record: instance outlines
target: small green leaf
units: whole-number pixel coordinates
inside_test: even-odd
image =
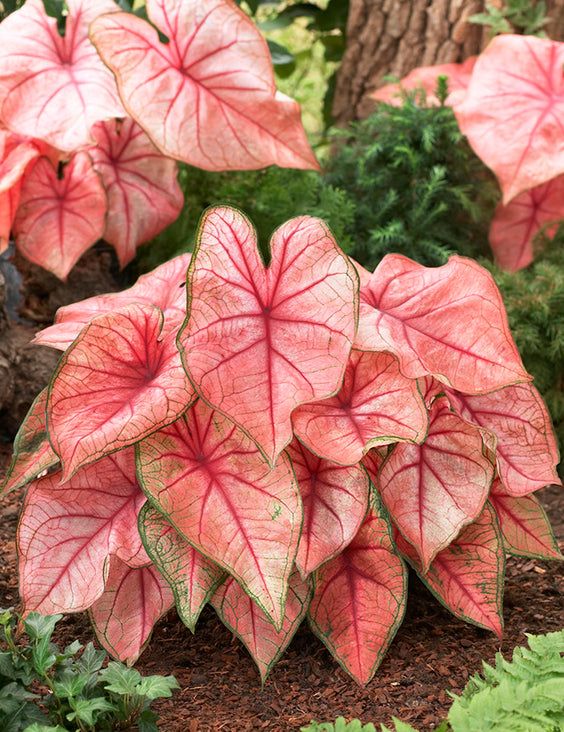
[[[78,670],[91,675],[99,671],[102,667],[106,657],[106,653],[96,649],[90,641],[86,646],[80,658],[77,660],[76,665],[77,670]]]
[[[62,618],[62,615],[43,616],[32,611],[25,619],[24,624],[25,631],[30,638],[31,639],[38,640],[46,638],[50,639],[56,625]]]
[[[97,697],[92,699],[87,699],[71,700],[71,704],[73,711],[67,714],[67,718],[70,722],[76,720],[94,728],[98,717],[98,713],[111,712],[116,711],[117,707],[102,697]]]
[[[25,728],[24,732],[67,732],[67,730],[59,725],[55,726],[47,726],[36,722],[30,726]]]
[[[172,690],[180,688],[175,676],[162,677],[164,676],[155,675],[153,676],[143,677],[141,681],[136,688],[136,693],[150,700],[161,698],[167,698],[172,696]]]
[[[137,693],[137,689],[142,679],[141,674],[137,671],[122,664],[117,662],[110,662],[105,670],[100,672],[100,677],[106,690],[122,695],[132,695]]]
[[[63,698],[67,698],[78,697],[82,692],[90,679],[89,675],[82,673],[77,674],[71,671],[67,671],[58,678],[54,683],[54,691],[57,696]]]
[[[156,723],[158,719],[158,715],[154,712],[148,709],[143,711],[138,720],[138,728],[139,732],[158,732],[158,727]]]
[[[57,662],[57,654],[54,652],[55,648],[48,638],[51,636],[45,636],[36,642],[35,646],[33,647],[31,659],[35,670],[39,675],[43,675]]]

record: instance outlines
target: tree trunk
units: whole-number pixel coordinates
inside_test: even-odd
[[[479,53],[489,40],[487,28],[467,22],[470,16],[484,10],[485,0],[351,0],[347,28],[347,47],[338,76],[333,111],[337,125],[366,117],[375,106],[369,95],[381,85],[385,76],[403,77],[415,67],[462,61],[469,56]],[[547,13],[551,19],[547,32],[550,37],[560,40],[564,37],[564,0],[547,0]]]

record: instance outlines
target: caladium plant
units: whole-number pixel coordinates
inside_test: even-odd
[[[0,251],[5,248],[12,230],[17,248],[29,259],[64,279],[75,263],[92,244],[102,237],[115,248],[121,267],[131,261],[139,245],[151,239],[177,218],[183,207],[183,195],[177,181],[177,159],[208,170],[260,169],[269,165],[316,169],[318,165],[301,124],[299,105],[276,91],[271,57],[268,46],[251,19],[231,0],[147,0],[147,20],[125,11],[113,0],[67,0],[61,22],[47,14],[44,0],[28,0],[0,24]],[[161,42],[156,27],[167,39]]]
[[[252,223],[238,210],[218,206],[204,213],[194,254],[181,256],[152,272],[124,293],[101,296],[61,309],[54,325],[37,335],[36,341],[64,351],[48,389],[39,395],[18,435],[4,490],[29,485],[19,526],[20,590],[25,612],[73,612],[89,608],[100,641],[116,658],[133,663],[146,644],[154,622],[174,604],[190,631],[208,601],[252,655],[264,680],[304,617],[343,668],[361,684],[369,683],[401,622],[407,601],[407,561],[442,603],[458,617],[501,635],[505,553],[560,558],[549,523],[533,492],[557,480],[558,457],[548,413],[521,362],[510,334],[501,298],[490,275],[473,262],[456,256],[440,268],[427,268],[398,255],[387,255],[373,274],[347,259],[322,221],[304,216],[288,222],[273,235],[267,260],[262,259]]]

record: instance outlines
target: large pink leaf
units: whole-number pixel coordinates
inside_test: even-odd
[[[187,408],[193,398],[193,392],[182,367],[173,334],[162,337],[163,313],[153,306],[133,304],[93,320],[62,357],[51,383],[48,401],[48,430],[53,447],[61,459],[64,479],[69,478],[80,466],[94,461],[102,456],[133,444],[152,432],[173,421]]]
[[[463,527],[476,519],[484,507],[494,475],[494,468],[486,454],[480,431],[449,410],[447,399],[437,399],[431,410],[429,432],[424,445],[398,444],[385,460],[378,477],[378,487],[383,500],[394,521],[404,536],[415,548],[421,558],[424,571],[428,568],[436,554],[449,545],[457,536]]]
[[[562,123],[564,112],[564,78],[562,71],[564,60],[564,43],[529,36],[504,34],[495,38],[477,60],[464,101],[455,107],[455,113],[462,131],[477,154],[496,173],[503,192],[503,202],[507,203],[520,193],[540,185],[564,172],[564,137]]]
[[[532,384],[520,384],[487,394],[476,396],[465,395],[448,391],[448,397],[453,407],[461,416],[493,434],[495,438],[497,469],[506,490],[510,495],[521,496],[553,483],[560,484],[556,468],[559,461],[558,449],[549,414],[540,394]]]
[[[46,157],[40,158],[23,182],[19,207],[14,224],[14,231],[17,247],[28,260],[45,268],[64,280],[82,254],[103,235],[107,205],[106,193],[88,155],[78,152],[64,168],[62,177],[58,177],[57,170]]]
[[[188,282],[188,314],[186,324],[179,337],[185,367],[199,394],[209,403],[243,428],[257,444],[272,464],[292,439],[291,413],[298,405],[331,396],[339,390],[355,332],[356,276],[350,263],[340,251],[323,222],[309,217],[294,218],[277,230],[271,241],[272,262],[265,268],[258,252],[256,234],[247,218],[234,209],[220,207],[209,210],[203,220]]]
[[[438,106],[440,102],[436,95],[437,85],[440,76],[446,76],[448,80],[448,89],[449,93],[445,102],[449,106],[455,106],[463,101],[478,56],[473,56],[460,63],[449,63],[415,68],[397,83],[386,84],[371,94],[371,98],[381,102],[398,106],[402,104],[403,92],[419,89],[423,89],[426,94],[425,99],[428,106]]]
[[[124,266],[134,258],[138,246],[151,239],[176,220],[182,209],[184,198],[177,180],[177,164],[172,160],[160,154],[140,127],[130,119],[116,121],[102,122],[93,127],[93,135],[98,145],[89,151],[96,169],[100,174],[108,195],[108,214],[104,239],[115,247],[121,265]]]
[[[15,132],[43,140],[64,151],[73,151],[92,142],[90,131],[93,124],[100,120],[123,116],[123,110],[111,72],[105,67],[88,38],[88,26],[98,14],[115,11],[117,7],[112,0],[66,0],[69,12],[64,39],[58,34],[56,20],[45,13],[42,0],[28,0],[21,9],[7,17],[0,25],[0,97],[3,101],[0,110],[0,118],[4,125]]]
[[[490,500],[497,514],[505,546],[510,553],[519,555],[543,558],[562,558],[549,521],[541,504],[533,495],[518,497],[508,495],[500,481],[495,479],[490,496]]]
[[[271,58],[267,45],[252,20],[228,0],[209,0],[204,4],[199,0],[147,0],[148,15],[153,24],[169,38],[169,44],[160,43],[155,27],[127,12],[103,16],[92,24],[91,37],[105,63],[114,71],[123,102],[129,113],[146,131],[163,154],[207,170],[255,169],[274,164],[284,167],[318,168],[301,123],[299,107],[296,102],[276,93]]]
[[[107,564],[110,554],[114,554],[129,565],[140,566],[150,561],[143,548],[137,527],[137,515],[145,498],[136,481],[133,450],[128,450],[116,454],[84,469],[67,483],[61,485],[59,472],[34,482],[28,490],[18,531],[20,590],[26,611],[38,611],[44,614],[81,611],[89,607],[102,594],[108,569]]]
[[[224,572],[185,541],[161,513],[147,503],[140,512],[139,521],[139,529],[146,549],[151,559],[170,586],[173,592],[178,613],[185,625],[193,632],[202,609],[225,577]]]
[[[278,660],[291,641],[306,614],[311,598],[311,588],[310,583],[301,579],[298,572],[294,571],[289,580],[289,587],[282,626],[279,631],[274,627],[271,621],[233,578],[229,578],[217,591],[211,601],[223,623],[238,637],[249,651],[259,670],[263,683]]]
[[[7,191],[0,193],[0,255],[8,248],[10,240],[10,235],[19,203],[21,190],[21,182],[18,182]]]
[[[491,275],[474,261],[458,256],[451,257],[446,265],[435,268],[427,268],[403,256],[392,254],[385,256],[372,275],[358,265],[361,282],[359,327],[355,346],[361,350],[390,351],[399,358],[401,371],[410,378],[432,375],[442,383],[467,393],[483,393],[531,378],[524,368],[510,333],[502,298]]]
[[[348,363],[342,389],[335,397],[319,402],[302,406],[295,411],[292,418],[295,433],[312,452],[338,464],[351,465],[358,463],[370,448],[398,441],[420,442],[424,439],[428,425],[427,412],[415,380],[404,377],[401,373],[396,358],[388,353],[365,353],[353,351]]]
[[[254,445],[234,424],[199,400],[187,413],[176,422],[145,439],[138,447],[138,468],[144,490],[170,522],[196,549],[233,575],[279,627],[282,622],[288,580],[297,550],[302,519],[301,506],[290,463],[285,455],[281,456],[275,467],[271,469]]]
[[[112,557],[105,590],[101,597],[93,605],[89,613],[100,644],[115,658],[132,665],[143,651],[150,638],[154,626],[158,619],[174,605],[172,591],[154,566],[131,568],[116,557]]]
[[[504,552],[498,525],[493,509],[487,504],[477,520],[463,531],[455,542],[438,554],[434,559],[428,570],[424,571],[413,547],[398,534],[396,538],[398,548],[412,564],[422,580],[438,599],[455,615],[463,620],[493,631],[501,638],[503,627],[502,600],[504,577]]]
[[[50,444],[46,430],[46,417],[47,389],[45,388],[34,401],[16,435],[13,446],[13,458],[0,492],[7,492],[24,486],[44,471],[55,466],[59,461]]]
[[[184,319],[186,312],[186,294],[184,288],[186,280],[186,272],[191,258],[191,254],[182,254],[161,265],[151,272],[141,276],[132,287],[121,292],[99,295],[58,309],[55,319],[55,324],[37,333],[33,341],[36,344],[66,350],[89,322],[98,315],[114,312],[124,306],[136,303],[157,306],[164,314],[163,334],[176,331]]]
[[[310,607],[309,616],[313,630],[341,665],[359,684],[366,685],[372,678],[396,632],[403,619],[407,593],[407,571],[402,561],[395,552],[390,536],[388,524],[382,516],[370,513],[354,540],[342,553],[319,569],[316,576],[314,594]]]
[[[520,194],[506,205],[498,204],[490,227],[489,240],[498,266],[509,271],[516,271],[529,265],[533,260],[533,243],[537,235],[544,226],[547,236],[555,235],[556,225],[547,229],[547,225],[564,219],[564,175]]]
[[[369,497],[369,484],[366,473],[357,465],[348,467],[344,467],[315,456],[295,439],[287,449],[291,460],[299,487],[303,504],[304,518],[296,564],[301,574],[305,577],[345,548],[355,536],[367,512]]]

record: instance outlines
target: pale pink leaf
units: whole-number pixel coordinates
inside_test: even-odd
[[[7,250],[10,242],[10,236],[19,203],[21,191],[21,181],[18,181],[8,190],[0,194],[0,254]]]
[[[309,616],[313,631],[320,638],[343,668],[349,674],[360,684],[366,685],[372,678],[403,619],[407,594],[407,570],[392,544],[389,527],[385,519],[375,513],[370,513],[353,542],[338,556],[321,567],[316,574],[314,595],[310,605]]]
[[[355,536],[368,510],[369,492],[369,484],[366,473],[358,465],[347,467],[335,464],[314,455],[295,439],[287,449],[295,473],[303,504],[304,518],[296,564],[301,574],[305,577],[345,548]]]
[[[410,562],[424,583],[438,599],[442,603],[457,617],[465,621],[493,631],[501,638],[503,630],[502,602],[505,566],[503,546],[495,514],[487,503],[484,510],[475,522],[465,528],[458,538],[447,548],[438,553],[426,573],[417,555],[412,546],[399,534],[395,537],[398,548]]]
[[[339,249],[325,225],[318,219],[303,217],[291,220],[276,231],[271,241],[272,262],[265,268],[259,253],[255,231],[246,217],[234,209],[219,206],[205,213],[188,279],[188,310],[187,321],[179,337],[185,367],[200,396],[215,408],[225,414],[249,434],[272,464],[292,439],[291,413],[301,404],[332,396],[340,389],[355,330],[357,280],[353,267]]]
[[[193,632],[202,609],[225,577],[224,572],[185,541],[161,513],[147,503],[140,512],[139,529],[148,554],[160,573],[169,584],[174,595],[177,611],[184,624]]]
[[[145,492],[167,519],[192,546],[235,577],[279,628],[282,622],[288,581],[298,546],[302,515],[301,505],[290,463],[285,454],[280,457],[275,467],[271,469],[253,443],[233,423],[198,400],[192,408],[176,422],[143,440],[138,447],[138,470]]]
[[[448,391],[448,397],[453,407],[461,416],[494,435],[497,467],[500,478],[508,494],[520,497],[549,484],[561,484],[556,468],[559,462],[558,449],[550,417],[540,394],[532,384],[519,384],[487,394],[476,396],[465,395]]]
[[[507,204],[520,193],[540,185],[564,173],[564,138],[562,124],[564,112],[564,78],[562,71],[564,60],[564,43],[531,36],[503,34],[494,38],[478,59],[463,102],[455,107],[455,113],[461,129],[476,153],[497,176],[503,192],[503,202]]]
[[[435,556],[455,539],[463,527],[475,520],[483,509],[494,475],[494,468],[486,454],[480,430],[450,411],[447,400],[443,398],[437,400],[431,409],[429,433],[424,444],[414,445],[403,443],[396,445],[383,464],[378,475],[378,488],[386,508],[403,535],[415,548],[421,558],[424,571],[428,569]]]
[[[522,556],[537,557],[543,559],[562,558],[548,518],[542,506],[536,497],[532,495],[517,497],[508,495],[500,481],[495,480],[491,490],[490,499],[498,518],[505,547],[508,552]]]
[[[98,121],[124,115],[112,73],[105,67],[88,38],[88,28],[91,21],[100,14],[117,10],[115,3],[110,0],[68,0],[67,5],[69,11],[64,39],[58,34],[56,18],[47,16],[42,0],[28,0],[22,8],[8,16],[0,25],[0,119],[6,127],[17,133],[44,140],[58,149],[70,152],[93,142],[89,129]]]
[[[548,237],[552,237],[556,232],[556,223],[564,219],[564,175],[518,195],[506,205],[500,203],[497,207],[489,230],[489,240],[497,265],[506,271],[516,271],[529,265],[534,259],[533,244],[536,236],[543,228]],[[548,224],[555,224],[547,229]]]
[[[142,546],[137,526],[137,514],[146,500],[136,481],[133,450],[127,450],[108,457],[94,465],[85,468],[68,482],[61,485],[59,472],[32,483],[27,493],[18,530],[20,591],[26,611],[36,611],[46,614],[83,611],[102,595],[108,568],[107,563],[110,555],[114,554],[129,565],[136,566],[146,564],[149,560]]]
[[[289,580],[288,595],[281,629],[277,630],[271,621],[233,578],[229,578],[216,592],[211,601],[223,623],[238,637],[248,650],[259,670],[263,683],[291,641],[306,614],[311,598],[311,588],[310,583],[301,579],[298,572],[294,571]]]
[[[230,0],[147,0],[147,10],[151,22],[170,39],[168,44],[160,43],[155,27],[129,13],[118,13],[101,17],[92,24],[91,37],[102,58],[115,74],[122,100],[128,112],[145,130],[162,153],[206,170],[256,169],[275,164],[283,167],[318,168],[317,161],[308,143],[300,118],[300,109],[296,102],[276,93],[271,57],[266,43],[253,21]]]
[[[150,433],[175,420],[189,405],[194,395],[182,366],[172,333],[162,337],[163,313],[153,306],[135,304],[126,306],[117,312],[99,316],[88,325],[61,359],[51,383],[48,401],[48,430],[52,444],[62,463],[64,479],[68,479],[78,468],[103,456],[137,442]]]
[[[74,265],[86,250],[103,236],[107,203],[106,193],[87,153],[77,153],[65,167],[61,178],[57,175],[57,170],[46,157],[40,158],[23,182],[19,206],[14,223],[14,233],[17,247],[28,260],[45,268],[64,280]]]
[[[116,557],[112,557],[105,590],[101,597],[91,606],[90,615],[98,640],[113,658],[131,665],[136,661],[146,647],[155,624],[174,604],[173,594],[168,585],[153,565],[137,568],[130,567]]]
[[[47,387],[35,399],[18,431],[13,443],[13,458],[1,488],[0,492],[8,492],[24,486],[40,474],[58,464],[59,459],[51,447],[46,430],[46,419]]]
[[[328,460],[344,465],[355,465],[373,447],[399,441],[421,442],[425,436],[428,424],[426,408],[419,392],[417,382],[402,375],[395,357],[387,353],[374,353],[353,351],[348,362],[342,389],[336,396],[313,404],[307,404],[294,411],[292,419],[295,434],[312,452]]]
[[[367,351],[390,351],[399,358],[401,372],[407,377],[416,378],[431,375],[444,384],[467,393],[481,393],[531,379],[525,370],[510,332],[502,297],[491,275],[473,260],[453,255],[444,266],[429,269],[401,255],[391,254],[385,256],[372,275],[356,265],[361,274],[360,317],[355,347]]]
[[[150,240],[178,218],[183,206],[184,197],[177,180],[177,164],[172,160],[161,155],[140,127],[130,119],[98,123],[92,130],[97,145],[89,151],[96,170],[100,175],[108,196],[108,214],[104,239],[115,247],[120,264],[124,266],[134,258],[138,246]]]
[[[64,350],[68,348],[88,323],[96,316],[113,312],[124,306],[137,303],[157,306],[164,314],[163,334],[178,330],[186,315],[186,293],[184,288],[186,281],[186,272],[191,258],[191,254],[182,254],[159,266],[153,271],[141,276],[133,286],[121,292],[99,295],[59,308],[55,318],[55,324],[38,332],[32,343]]]
[[[0,194],[9,190],[20,181],[22,177],[32,162],[41,155],[40,146],[33,141],[7,131],[0,129]]]

